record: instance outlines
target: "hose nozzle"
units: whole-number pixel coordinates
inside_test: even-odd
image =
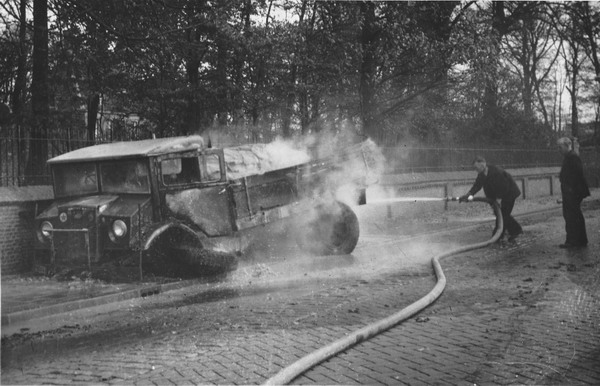
[[[462,199],[464,201],[461,201],[461,197],[451,197],[449,196],[445,198],[446,201],[450,201],[467,202],[471,202],[474,200],[474,196],[472,195],[467,196],[463,196]]]

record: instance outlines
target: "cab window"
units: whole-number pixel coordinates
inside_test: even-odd
[[[53,166],[55,193],[57,197],[73,196],[85,194],[89,194],[98,192],[98,186],[96,164],[92,163],[77,163],[73,164],[59,164]]]
[[[221,169],[219,157],[217,154],[207,154],[200,157],[202,168],[202,182],[213,182],[221,180]]]
[[[200,171],[198,159],[197,157],[191,157],[187,158],[181,158],[169,159],[161,161],[161,171],[164,184],[168,186],[177,185],[183,185],[191,183],[200,182]]]
[[[103,192],[112,193],[150,193],[150,188],[147,161],[143,160],[122,160],[120,161],[113,161],[101,163],[100,168],[101,183]]]

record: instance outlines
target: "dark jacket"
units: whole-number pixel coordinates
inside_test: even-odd
[[[487,177],[483,172],[479,173],[474,184],[467,194],[474,195],[483,187],[485,196],[490,199],[515,199],[522,193],[510,174],[501,168],[494,165],[488,164],[488,170]]]
[[[559,177],[563,194],[572,195],[576,198],[582,199],[591,195],[586,181],[583,172],[582,162],[579,156],[572,151],[571,151],[564,156],[564,157]]]

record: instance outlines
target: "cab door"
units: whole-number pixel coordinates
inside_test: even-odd
[[[222,151],[214,150],[208,150],[201,152],[196,152],[173,154],[159,158],[159,183],[161,192],[163,217],[171,217],[186,223],[210,236],[222,236],[231,234],[235,229],[234,212],[225,176],[223,156]]]

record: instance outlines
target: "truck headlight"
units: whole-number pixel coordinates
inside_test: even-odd
[[[124,221],[120,220],[115,220],[112,225],[112,232],[115,236],[116,238],[120,238],[124,236],[127,232],[127,226]]]
[[[124,241],[123,237],[127,234],[128,230],[127,224],[122,220],[118,219],[113,221],[109,231],[108,235],[110,239],[113,243],[120,243]]]
[[[41,225],[40,228],[41,234],[46,238],[51,238],[52,236],[53,225],[48,221],[44,221]]]
[[[52,234],[53,226],[51,222],[47,221],[43,221],[39,226],[36,233],[38,239],[40,243],[45,244],[51,239],[53,235]]]

